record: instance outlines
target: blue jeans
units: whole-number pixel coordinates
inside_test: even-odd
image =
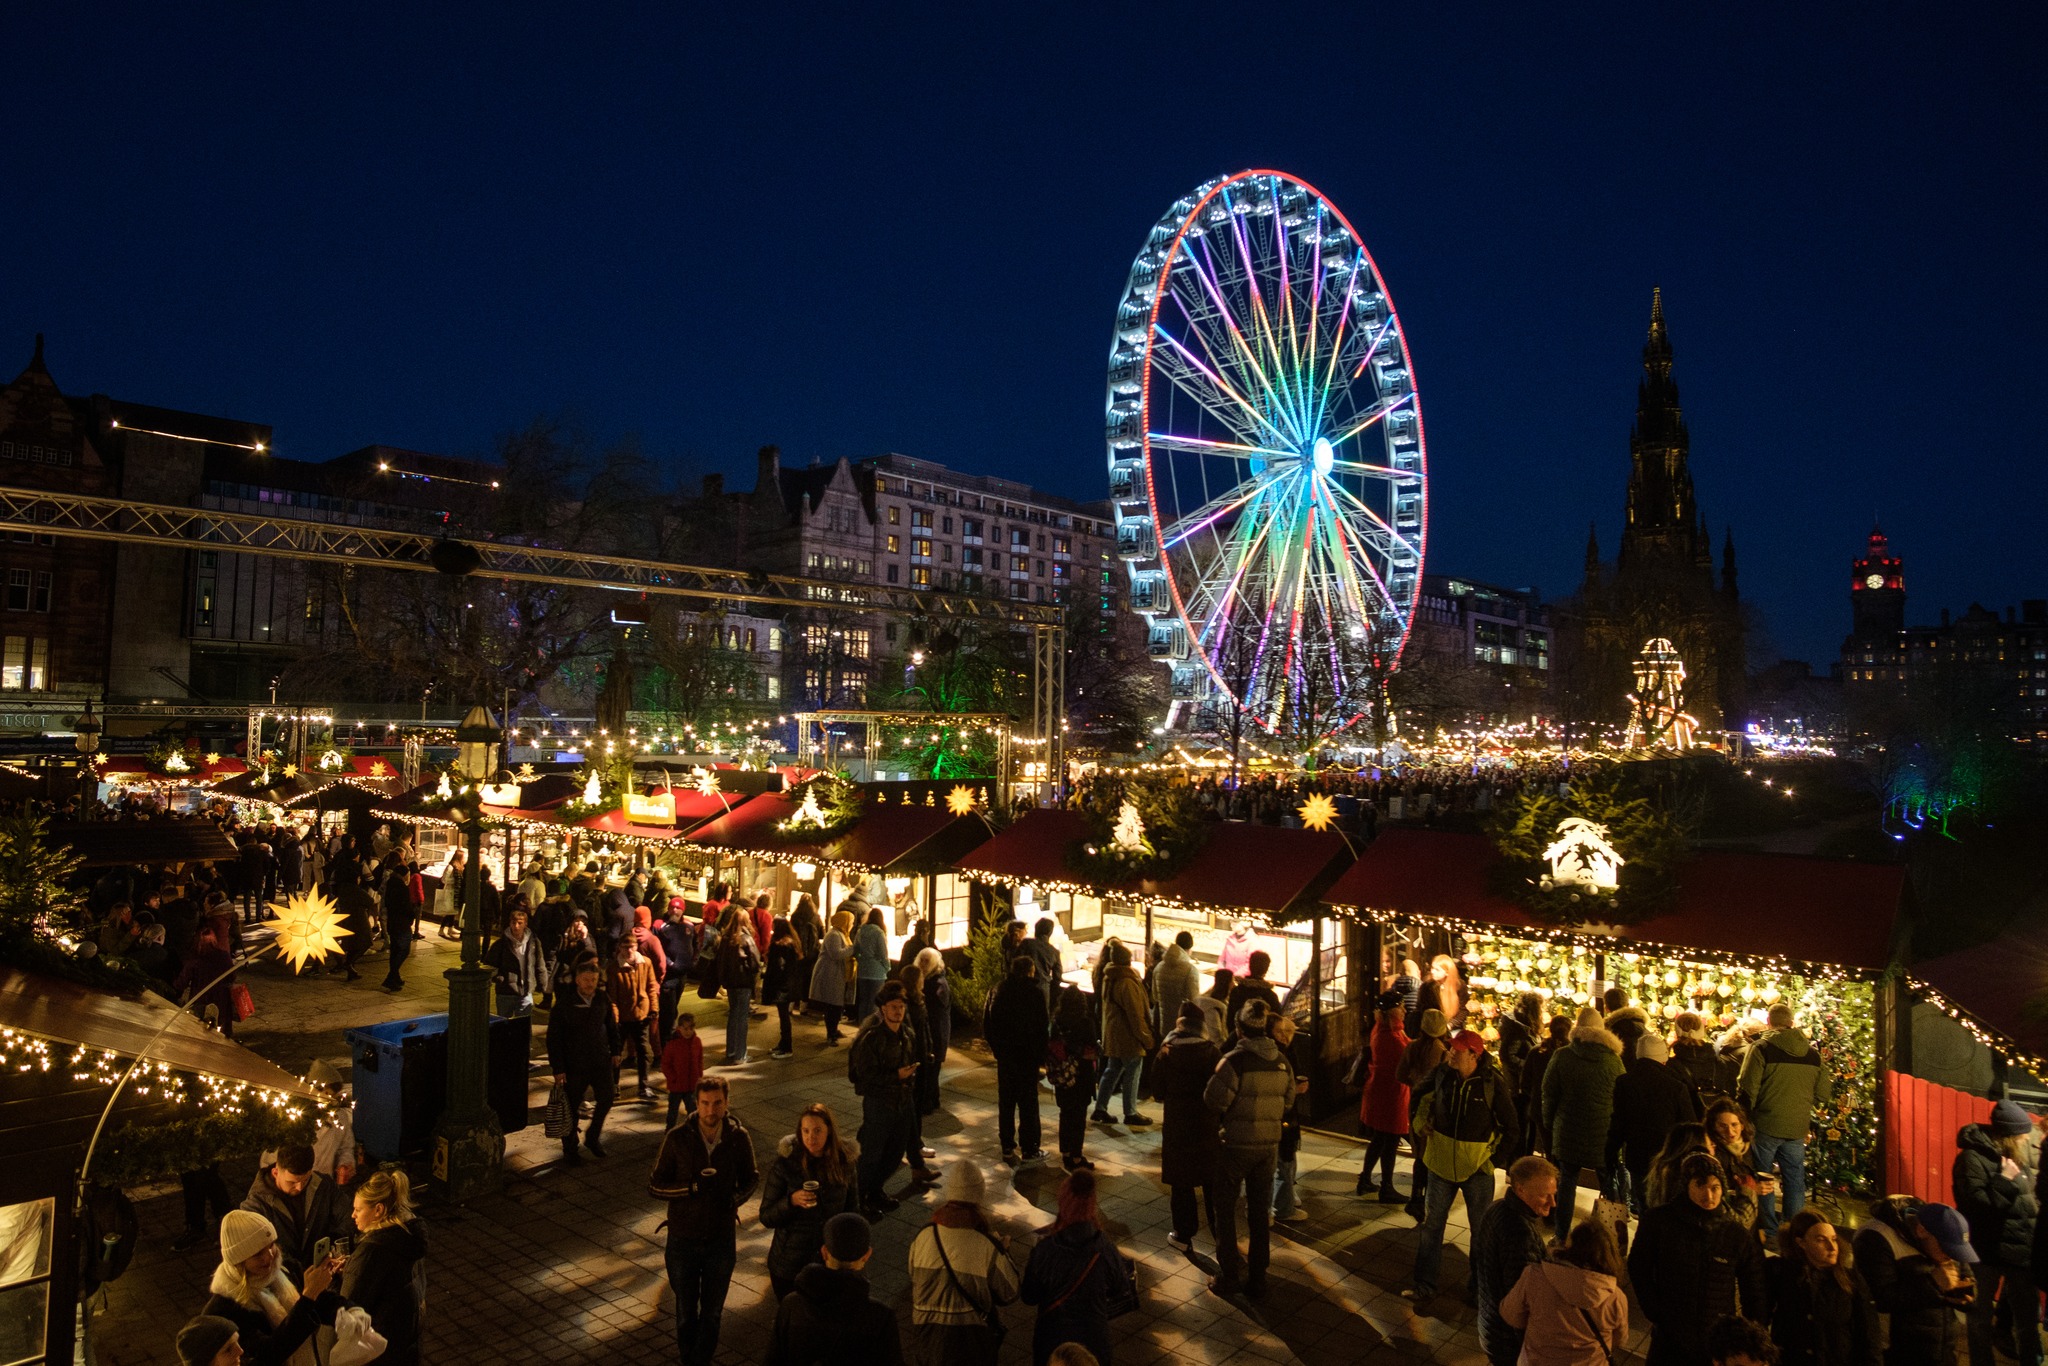
[[[1431,1171],[1428,1176],[1425,1216],[1416,1258],[1414,1277],[1415,1287],[1423,1296],[1435,1293],[1442,1256],[1444,1236],[1454,1197],[1462,1191],[1471,1233],[1476,1231],[1483,1213],[1492,1201],[1495,1182],[1492,1169],[1488,1166],[1460,1183],[1454,1183]]]
[[[702,1239],[671,1237],[666,1246],[665,1263],[669,1282],[677,1302],[676,1328],[679,1357],[684,1366],[709,1366],[717,1349],[722,1313],[736,1263],[736,1245],[733,1233]]]
[[[729,989],[725,1044],[725,1062],[729,1065],[736,1065],[746,1061],[749,1020],[752,998],[751,986]]]
[[[1139,1057],[1109,1057],[1104,1060],[1103,1075],[1098,1086],[1095,1107],[1098,1112],[1107,1112],[1109,1099],[1121,1090],[1123,1107],[1122,1116],[1128,1118],[1138,1113],[1138,1095],[1143,1059]]]
[[[885,979],[871,979],[861,978],[856,981],[855,1001],[852,1016],[852,1023],[857,1027],[873,1012],[875,999]]]
[[[1752,1157],[1758,1174],[1768,1176],[1775,1173],[1779,1178],[1784,1200],[1783,1216],[1789,1219],[1805,1205],[1805,1139],[1782,1139],[1759,1133],[1752,1148]],[[1774,1236],[1779,1226],[1778,1196],[1762,1194],[1758,1201],[1758,1227],[1767,1237]]]

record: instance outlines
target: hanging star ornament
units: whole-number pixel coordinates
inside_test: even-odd
[[[216,766],[221,763],[223,755],[219,752],[208,752],[205,756],[205,761],[209,767]]]
[[[299,767],[295,764],[286,764],[281,771],[283,776],[288,779],[295,778],[299,775]]]
[[[340,909],[322,893],[317,890],[294,895],[283,903],[270,903],[277,916],[262,926],[272,931],[278,954],[298,973],[309,963],[341,951],[339,939],[355,933],[342,925]]]
[[[537,775],[534,765],[529,762],[518,765],[517,777],[520,782],[529,782],[534,780]]]
[[[386,776],[389,772],[389,768],[385,760],[379,759],[372,762],[369,769],[370,775],[376,777]]]
[[[695,791],[701,795],[710,796],[718,795],[720,788],[716,770],[700,765],[693,770],[693,786]]]
[[[1337,816],[1337,809],[1333,799],[1326,794],[1317,793],[1310,796],[1298,809],[1298,814],[1305,828],[1315,831],[1328,830]]]
[[[966,785],[956,785],[949,791],[946,801],[948,812],[954,816],[963,816],[971,813],[975,809],[976,795],[974,789]]]

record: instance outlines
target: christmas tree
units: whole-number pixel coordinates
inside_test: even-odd
[[[1878,1119],[1873,1094],[1875,1043],[1873,993],[1866,983],[1802,980],[1794,1001],[1797,1021],[1814,1045],[1833,1082],[1833,1099],[1816,1107],[1806,1157],[1808,1186],[1842,1189],[1874,1188]]]

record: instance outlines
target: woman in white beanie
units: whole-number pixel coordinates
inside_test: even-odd
[[[982,1207],[986,1197],[983,1174],[975,1162],[963,1159],[946,1169],[941,1202],[930,1223],[910,1244],[909,1259],[916,1360],[924,1366],[993,1366],[998,1356],[1001,1306],[1017,1300],[1020,1276],[1009,1258],[1007,1240],[994,1231]]]
[[[239,1209],[228,1212],[220,1223],[221,1262],[210,1283],[211,1296],[201,1312],[234,1324],[245,1362],[252,1366],[319,1366],[313,1339],[320,1326],[331,1325],[344,1302],[331,1285],[341,1265],[336,1256],[308,1268],[301,1287],[295,1288],[285,1274],[275,1227],[263,1215]]]

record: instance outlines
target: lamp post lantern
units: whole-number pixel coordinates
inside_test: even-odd
[[[461,965],[444,973],[449,983],[447,1106],[435,1132],[432,1181],[448,1199],[459,1202],[496,1188],[502,1175],[504,1140],[498,1120],[487,1100],[491,973],[482,963],[481,888],[481,786],[493,778],[501,735],[496,721],[484,706],[473,706],[456,732],[456,773],[461,779],[462,817],[458,825],[467,849],[461,912]]]
[[[87,816],[90,807],[83,799],[86,777],[92,770],[92,760],[98,749],[103,730],[101,720],[93,713],[92,700],[88,696],[84,713],[74,720],[74,747],[79,756],[81,808],[79,814],[82,819]],[[97,779],[92,782],[92,806],[97,804]]]

